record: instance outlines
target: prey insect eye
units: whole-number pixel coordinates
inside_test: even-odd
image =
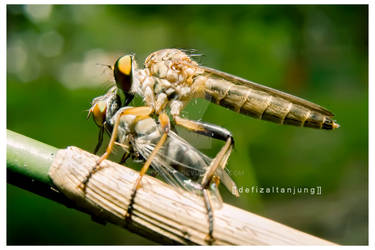
[[[106,102],[102,101],[99,101],[92,106],[89,111],[89,116],[92,112],[94,122],[95,122],[97,126],[102,127],[103,127],[106,116],[106,112],[107,108]]]
[[[117,87],[123,91],[125,93],[129,92],[130,88],[131,88],[132,76],[132,70],[133,72],[132,66],[133,60],[133,56],[129,55],[126,55],[121,57],[115,62],[114,69],[114,75]]]

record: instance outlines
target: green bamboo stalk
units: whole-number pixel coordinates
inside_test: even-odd
[[[88,213],[87,211],[77,206],[56,188],[49,176],[49,171],[58,149],[54,147],[30,138],[7,129],[7,183],[17,186],[20,188],[31,192],[62,204],[70,208],[74,208],[83,212]],[[103,222],[99,221],[99,223],[104,224]]]
[[[48,172],[54,158],[58,149],[52,146],[51,146],[9,130],[7,130],[7,169],[15,173],[25,176],[42,183],[52,186],[53,184],[48,175]]]

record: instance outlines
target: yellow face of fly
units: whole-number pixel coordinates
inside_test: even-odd
[[[120,72],[125,75],[129,75],[131,74],[132,66],[132,59],[130,55],[126,55],[118,59],[118,65],[117,65]]]
[[[106,108],[107,106],[105,102],[103,101],[99,101],[92,106],[89,111],[89,115],[93,115],[94,122],[95,122],[97,126],[102,127],[104,124],[106,113]]]

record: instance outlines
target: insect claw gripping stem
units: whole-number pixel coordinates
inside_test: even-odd
[[[133,189],[133,191],[129,201],[129,203],[126,214],[125,215],[125,221],[127,225],[131,220],[131,218],[134,207],[133,208],[135,197],[136,197],[137,189],[135,189],[137,188]]]
[[[208,233],[205,238],[204,240],[206,241],[208,245],[212,245],[215,241],[215,239],[212,235],[212,233]]]
[[[95,165],[86,177],[79,186],[79,189],[80,187],[83,191],[85,195],[86,194],[87,184],[90,179],[93,175],[94,174],[100,170],[104,168],[104,167],[100,165],[106,158],[107,160],[108,154],[109,156],[108,152],[106,152],[97,160]]]
[[[85,180],[84,179],[80,185],[79,183],[79,189],[80,187],[83,191],[85,195],[86,194],[87,184],[90,179],[93,175],[94,174],[99,171],[99,170],[103,168],[103,167],[98,164],[101,164],[97,162],[93,169],[92,169],[86,177]]]

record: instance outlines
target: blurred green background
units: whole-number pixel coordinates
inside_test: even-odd
[[[331,110],[342,127],[335,131],[325,131],[279,125],[246,117],[203,100],[193,101],[184,111],[184,116],[221,125],[233,132],[237,144],[228,166],[239,187],[321,187],[322,195],[298,194],[278,194],[242,193],[239,198],[232,197],[225,189],[221,191],[226,202],[306,232],[340,244],[368,244],[368,7],[363,5],[321,6],[275,6],[271,5],[225,6],[181,6],[55,5],[7,5],[7,128],[59,148],[75,145],[92,152],[97,140],[97,128],[91,120],[85,120],[92,98],[104,93],[114,81],[109,71],[103,64],[113,64],[116,57],[134,52],[141,68],[147,54],[162,48],[196,49],[201,55],[199,63],[308,99]],[[103,226],[92,221],[89,216],[8,184],[7,189],[7,244],[154,244],[153,242],[112,225]],[[194,145],[213,157],[223,143],[200,137]],[[184,131],[180,132],[185,138],[195,138]],[[141,104],[139,98],[132,105]]]

